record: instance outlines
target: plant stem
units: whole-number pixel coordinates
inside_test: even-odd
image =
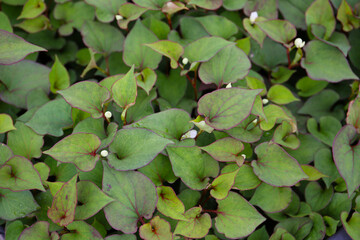
[[[220,213],[216,210],[212,210],[210,209],[208,210],[206,209],[201,210],[204,212],[213,213],[219,214]]]
[[[105,74],[108,76],[110,76],[110,74],[109,70],[110,72],[109,67],[109,56],[108,55],[104,57],[105,59],[106,66],[106,70]]]
[[[291,69],[291,62],[290,53],[290,49],[288,48],[286,48],[286,52],[288,61],[288,69]]]
[[[172,25],[171,16],[169,14],[165,13],[164,13],[167,19],[169,27],[170,27],[170,30],[174,29],[172,27]]]
[[[189,75],[187,73],[186,76],[188,80],[189,80],[194,90],[195,100],[196,102],[198,98],[198,95],[196,85],[196,81],[195,79],[191,79]]]

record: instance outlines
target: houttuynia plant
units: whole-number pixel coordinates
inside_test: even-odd
[[[133,240],[137,239],[160,240],[182,239],[317,240],[326,239],[343,228],[352,239],[360,240],[360,102],[359,87],[360,65],[360,2],[356,0],[77,0],[0,0],[0,142],[0,223],[6,232],[6,240]]]

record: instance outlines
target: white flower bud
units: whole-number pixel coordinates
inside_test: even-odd
[[[197,135],[197,131],[195,130],[191,130],[187,132],[181,137],[181,140],[185,139],[190,138],[194,139]]]
[[[269,100],[265,98],[263,99],[262,100],[263,105],[266,105],[269,101]]]
[[[102,150],[100,154],[102,157],[107,157],[108,155],[108,151],[106,150]]]
[[[182,62],[184,66],[185,65],[188,64],[189,61],[188,58],[183,58]]]
[[[118,20],[118,21],[123,19],[123,16],[119,15],[115,15],[116,20]]]
[[[301,48],[304,47],[305,43],[305,41],[304,41],[300,38],[296,38],[294,42],[294,44],[297,48]]]
[[[245,159],[246,159],[246,155],[245,154],[241,154],[241,156]]]
[[[112,113],[110,111],[106,111],[105,114],[104,114],[107,119],[110,119],[112,117]]]
[[[257,124],[258,120],[257,118],[252,121],[253,124]]]
[[[230,83],[226,85],[226,88],[232,88],[232,84]]]
[[[258,18],[258,14],[255,10],[255,12],[251,12],[250,17],[250,23],[253,24],[256,22],[254,21]]]

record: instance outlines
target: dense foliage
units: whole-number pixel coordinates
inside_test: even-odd
[[[360,4],[358,0],[158,0],[0,0],[0,142],[0,222],[6,229],[6,240],[104,239],[109,240],[225,239],[274,240],[280,239],[319,240],[334,235],[339,228],[344,228],[353,239],[360,239],[360,147],[359,143],[360,123],[359,77],[360,73]]]

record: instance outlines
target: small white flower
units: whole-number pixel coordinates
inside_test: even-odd
[[[112,117],[112,113],[110,111],[106,111],[105,114],[104,114],[107,119],[110,119]]]
[[[296,38],[294,42],[294,43],[297,48],[301,48],[304,47],[305,43],[305,41],[304,41],[300,38]]]
[[[118,21],[123,19],[123,16],[119,15],[115,15],[116,20],[118,20]]]
[[[263,99],[262,100],[263,105],[266,105],[269,101],[269,100],[265,98]]]
[[[226,85],[226,88],[232,88],[232,84],[230,83]]]
[[[256,125],[258,121],[257,117],[256,119],[255,119],[251,122],[254,122],[252,123]]]
[[[241,156],[245,159],[246,159],[246,155],[245,154],[241,154]]]
[[[184,66],[185,65],[188,64],[189,61],[188,58],[183,58],[182,62]]]
[[[256,22],[254,21],[258,18],[258,14],[255,10],[255,12],[251,12],[250,17],[250,23],[253,24]]]
[[[181,137],[181,140],[185,139],[190,138],[194,139],[197,135],[197,131],[195,130],[191,130],[187,132]]]
[[[108,151],[106,150],[102,150],[100,154],[102,157],[107,157],[108,155]]]

